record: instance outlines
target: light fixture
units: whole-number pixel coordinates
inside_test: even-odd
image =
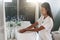
[[[39,2],[43,3],[47,1],[48,0],[26,0],[26,2],[29,2],[38,3],[36,2],[41,3]]]
[[[12,0],[4,0],[4,2],[12,2]]]

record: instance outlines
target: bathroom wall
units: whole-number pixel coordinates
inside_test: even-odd
[[[3,19],[4,21],[3,16],[3,0],[0,0],[0,40],[4,40],[4,25],[3,27],[4,24]]]
[[[0,26],[3,26],[3,5],[1,4],[3,4],[1,0],[0,1]]]
[[[52,30],[55,31],[59,29],[60,23],[60,0],[49,0],[49,2],[51,6],[52,12],[54,19],[54,26]]]

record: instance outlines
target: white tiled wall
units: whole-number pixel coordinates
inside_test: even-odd
[[[4,25],[3,20],[3,3],[4,2],[0,1],[0,26],[3,26]]]

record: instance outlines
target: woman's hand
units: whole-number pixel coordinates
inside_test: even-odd
[[[18,31],[21,33],[27,32],[25,31],[27,30],[23,29]]]

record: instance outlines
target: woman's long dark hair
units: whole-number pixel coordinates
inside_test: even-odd
[[[49,3],[46,2],[42,4],[41,7],[44,7],[47,11],[47,13],[54,21],[51,10]]]

